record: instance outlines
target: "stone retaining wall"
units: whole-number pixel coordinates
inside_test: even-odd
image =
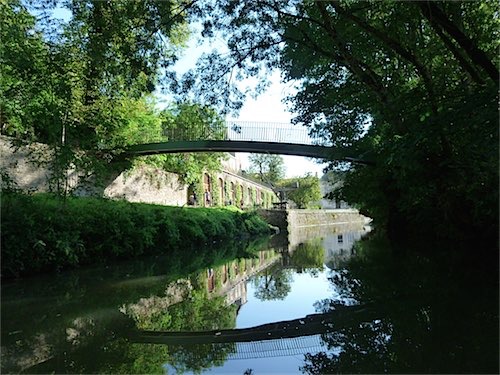
[[[7,136],[0,136],[0,168],[2,173],[6,173],[13,182],[23,191],[34,191],[45,192],[49,191],[49,181],[51,177],[50,171],[42,165],[50,161],[51,156],[47,146],[40,144],[33,144],[29,146],[15,147]]]
[[[325,227],[325,233],[332,230],[328,227],[334,225],[346,225],[361,228],[370,220],[354,209],[330,209],[326,210],[318,209],[300,209],[278,210],[262,210],[257,211],[259,215],[270,224],[279,227],[282,232],[295,233],[303,233],[306,237],[308,232],[312,231],[317,232],[319,227]]]
[[[342,209],[312,210],[306,209],[302,210],[296,209],[287,210],[287,219],[288,227],[296,228],[322,226],[336,224],[342,224],[358,222],[365,224],[365,216],[360,215],[358,211],[354,209]]]
[[[280,232],[287,232],[288,223],[287,219],[288,211],[284,210],[258,209],[257,211],[258,215],[264,219],[268,223],[280,229]]]
[[[72,194],[79,196],[96,196],[145,203],[180,206],[186,205],[188,200],[188,186],[182,183],[177,174],[167,172],[161,169],[145,165],[126,171],[118,171],[113,175],[101,186],[90,181],[83,181],[75,171],[68,171],[68,187]],[[40,143],[33,143],[28,146],[14,147],[12,137],[0,136],[0,171],[8,176],[21,191],[44,192],[53,191],[56,186],[51,186],[51,173],[48,166],[53,155],[48,146]],[[262,194],[272,195],[272,189],[228,171],[222,171],[213,176],[217,184],[227,184],[232,196],[236,196],[235,189],[240,189],[243,203],[245,207],[253,205],[250,196],[251,189],[256,191],[256,205],[262,205],[264,200]],[[231,204],[240,206],[241,202],[237,202],[233,198]],[[204,205],[203,198],[199,197],[199,203]],[[220,201],[224,204],[225,199],[221,197]],[[221,194],[225,189],[221,186]]]

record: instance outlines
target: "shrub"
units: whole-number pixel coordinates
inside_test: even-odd
[[[128,258],[146,254],[177,253],[181,250],[189,249],[203,252],[208,245],[217,242],[269,233],[268,225],[253,213],[244,213],[237,209],[171,207],[92,198],[69,198],[64,201],[46,194],[28,195],[9,193],[1,196],[2,210],[1,232],[2,254],[2,277],[12,277],[32,273],[55,270],[86,264],[104,262],[111,260]]]

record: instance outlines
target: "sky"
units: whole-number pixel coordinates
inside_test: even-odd
[[[225,120],[235,120],[256,122],[261,121],[265,122],[290,123],[293,115],[282,101],[290,92],[291,88],[280,81],[280,71],[276,71],[269,77],[270,85],[267,90],[255,99],[248,96],[238,116],[229,117]],[[287,178],[303,176],[308,173],[321,177],[326,166],[326,163],[318,164],[315,159],[298,156],[282,155],[285,166],[285,177]],[[195,30],[184,53],[174,67],[178,74],[180,74],[194,67],[199,56],[204,52],[209,52],[215,47],[206,43],[201,46],[197,45],[196,32]],[[237,153],[237,157],[241,160],[242,169],[248,170],[249,166],[248,157],[251,154],[245,153]],[[248,86],[250,81],[245,81],[242,86]],[[220,48],[224,48],[222,40]]]
[[[256,121],[290,123],[293,116],[287,109],[285,104],[282,101],[287,94],[287,88],[280,80],[279,72],[275,72],[270,78],[271,84],[267,91],[255,99],[247,98],[241,111],[237,118],[231,118],[243,121]],[[316,174],[321,178],[322,171],[326,164],[318,164],[314,162],[315,159],[298,156],[283,155],[286,171],[286,178],[303,176],[307,173]],[[248,153],[241,153],[243,169],[248,168]]]
[[[234,120],[258,122],[256,121],[283,123],[290,123],[293,116],[288,110],[283,102],[283,100],[291,90],[289,86],[281,83],[279,71],[275,71],[269,78],[271,83],[267,90],[255,99],[248,97],[245,102],[237,117],[226,118],[229,120]],[[305,174],[310,173],[319,177],[323,174],[322,170],[326,167],[326,163],[318,164],[315,159],[298,156],[283,155],[285,167],[285,174],[287,178],[304,176]],[[199,27],[195,24],[192,28],[193,32],[187,47],[182,56],[174,67],[179,75],[194,67],[199,56],[204,52],[209,52],[215,47],[206,43],[198,45],[197,35],[199,35]],[[54,12],[54,17],[68,21],[71,16],[69,10],[62,8],[57,8]],[[249,153],[237,153],[237,157],[241,160],[242,169],[248,170],[249,166],[248,157]],[[159,88],[156,92],[159,102],[164,104],[169,100],[168,96],[161,94]],[[224,42],[221,40],[219,45],[214,48],[225,48]],[[245,81],[244,85],[249,85],[249,81]]]

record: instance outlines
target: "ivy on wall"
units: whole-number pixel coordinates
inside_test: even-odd
[[[235,199],[236,201],[232,203],[238,207],[240,207],[242,200],[242,185],[238,184],[237,184],[235,188],[236,188],[235,197]]]

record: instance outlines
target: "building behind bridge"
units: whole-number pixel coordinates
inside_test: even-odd
[[[133,202],[180,206],[188,205],[190,196],[195,190],[180,181],[179,175],[146,165],[129,170],[121,171],[112,176],[102,187],[95,184],[83,183],[76,171],[68,171],[68,187],[75,196],[100,196],[113,199],[122,199]],[[203,173],[203,190],[195,203],[200,206],[233,205],[240,207],[269,207],[278,199],[270,187],[247,178],[241,175],[241,163],[234,154],[228,154],[228,158],[222,162],[222,171],[217,173]],[[52,173],[45,162],[50,160],[50,152],[47,146],[42,144],[33,144],[29,146],[13,147],[13,139],[5,136],[0,136],[0,172],[5,176],[21,190],[27,192],[51,192]]]

